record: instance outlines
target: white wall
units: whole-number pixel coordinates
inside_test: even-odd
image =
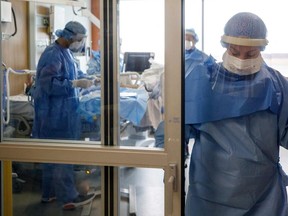
[[[120,0],[119,11],[119,23],[120,37],[122,41],[121,49],[122,53],[127,52],[155,52],[155,61],[162,64],[164,63],[164,0],[139,0],[135,1],[127,0]]]

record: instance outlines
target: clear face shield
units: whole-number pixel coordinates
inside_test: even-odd
[[[261,66],[263,62],[260,52],[261,47],[266,46],[268,42],[266,39],[259,39],[241,38],[228,36],[224,35],[222,38],[222,42],[226,43],[230,45],[226,52],[224,54],[222,58],[223,62],[223,66],[230,72],[241,75],[247,75],[255,73],[259,71]],[[231,49],[230,48],[231,45]]]
[[[185,50],[189,50],[194,48],[196,43],[198,39],[198,38],[195,33],[195,35],[194,35],[188,32],[186,32],[185,35]]]
[[[86,38],[87,38],[86,36],[81,34],[77,34],[76,36],[71,39],[75,42],[73,42],[71,43],[69,47],[69,48],[71,51],[76,53],[77,52],[81,52],[85,46],[86,42]]]
[[[189,50],[193,48],[194,46],[193,41],[185,40],[185,50]]]
[[[234,37],[223,35],[221,41],[227,49],[222,58],[223,61],[222,64],[217,64],[217,68],[213,72],[211,75],[211,82],[213,91],[221,93],[226,93],[231,94],[235,96],[240,96],[244,94],[253,95],[253,88],[250,88],[250,82],[256,74],[260,71],[264,61],[263,60],[261,54],[261,50],[267,45],[268,41],[265,39],[255,39],[238,37]]]

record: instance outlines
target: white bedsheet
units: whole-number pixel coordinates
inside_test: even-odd
[[[19,95],[11,96],[9,97],[10,103],[10,114],[13,115],[19,115],[23,117],[28,120],[33,120],[34,116],[34,108],[32,104],[28,100],[28,96],[23,94]]]

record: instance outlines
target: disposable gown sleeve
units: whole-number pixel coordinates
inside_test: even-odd
[[[83,71],[78,68],[78,75],[77,79],[81,79],[89,77],[83,72]]]
[[[196,136],[196,129],[192,126],[194,125],[189,124],[185,124],[185,142],[189,142],[189,139],[197,137]]]
[[[282,132],[284,132],[281,137],[280,145],[285,148],[288,149],[288,138],[287,129],[284,131]]]
[[[162,148],[164,148],[164,121],[163,121],[161,122],[160,122],[156,130],[154,135],[155,139],[155,147]]]
[[[287,111],[288,107],[287,105],[285,112],[284,110],[281,110],[279,120],[279,130],[280,142],[280,146],[284,147],[284,148],[288,149],[288,115]]]
[[[63,95],[69,95],[69,91],[70,91],[72,87],[72,83],[69,79],[69,76],[67,71],[63,71],[62,63],[59,59],[54,57],[53,60],[49,61],[52,63],[47,64],[43,67],[40,69],[39,83],[45,93],[46,91],[47,95],[51,95],[57,96]],[[65,67],[68,70],[67,66]]]
[[[284,147],[284,148],[288,149],[288,108],[288,83],[287,79],[283,78],[282,79],[278,77],[279,80],[281,80],[282,98],[282,102],[279,114],[279,119],[278,123],[279,133],[280,146]]]

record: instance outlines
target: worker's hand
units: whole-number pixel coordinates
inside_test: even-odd
[[[72,86],[74,87],[85,88],[83,89],[91,87],[94,83],[93,80],[84,79],[81,79],[77,80],[73,80],[72,82]]]
[[[101,80],[101,79],[97,77],[93,80],[94,84],[95,85],[96,85],[100,84]]]

